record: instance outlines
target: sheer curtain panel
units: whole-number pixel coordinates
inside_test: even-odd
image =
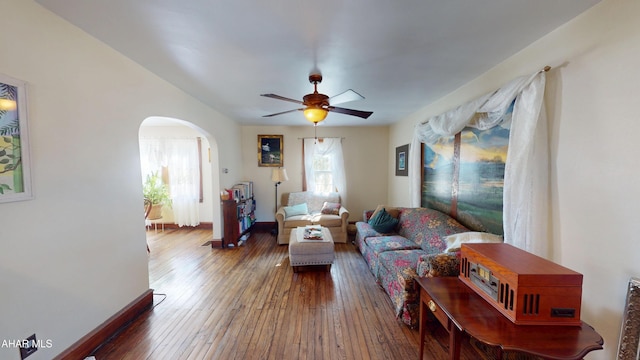
[[[433,145],[441,139],[454,136],[465,127],[472,127],[483,130],[498,126],[510,105],[515,100],[512,118],[504,181],[503,222],[505,242],[541,256],[548,256],[547,232],[548,224],[547,217],[543,210],[548,199],[548,150],[546,128],[543,99],[546,75],[544,70],[531,75],[517,78],[490,94],[485,95],[442,114],[433,117],[416,125],[410,149],[410,160],[409,172],[411,192],[411,206],[420,206],[422,190],[420,144]]]
[[[150,173],[157,171],[162,174],[162,168],[166,168],[168,173],[168,183],[172,204],[172,209],[175,223],[180,226],[195,226],[199,224],[200,183],[200,159],[197,138],[141,138],[140,143],[141,164],[143,179]]]
[[[304,155],[305,179],[308,191],[318,192],[319,188],[316,184],[317,174],[313,165],[316,158],[326,156],[329,160],[333,186],[340,195],[342,204],[345,206],[347,197],[346,182],[341,138],[332,138],[314,139],[304,139]]]

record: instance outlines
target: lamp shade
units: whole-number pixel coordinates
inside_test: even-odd
[[[272,181],[276,182],[287,181],[289,180],[286,171],[286,169],[282,168],[274,168],[272,171]]]
[[[327,117],[328,111],[325,109],[321,107],[317,106],[310,106],[306,108],[305,108],[303,112],[304,115],[307,120],[315,124],[322,121]]]

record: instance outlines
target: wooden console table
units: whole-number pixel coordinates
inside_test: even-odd
[[[512,322],[456,277],[435,277],[418,279],[421,288],[420,295],[420,346],[419,355],[422,360],[427,321],[430,312],[449,333],[449,359],[456,360],[460,358],[460,348],[463,335],[466,334],[486,344],[498,347],[498,359],[502,358],[503,351],[517,351],[534,355],[547,359],[558,360],[581,360],[589,351],[603,349],[603,339],[591,326],[583,322],[578,326],[552,325],[517,325]]]

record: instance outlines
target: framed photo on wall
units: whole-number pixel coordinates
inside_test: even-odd
[[[30,169],[29,144],[27,129],[26,83],[7,76],[0,74],[0,203],[32,199]]]
[[[408,176],[408,156],[409,144],[407,144],[402,146],[396,147],[396,165],[395,176]]]
[[[258,135],[258,167],[283,167],[283,135]]]

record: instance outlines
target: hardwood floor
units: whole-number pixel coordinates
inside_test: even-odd
[[[407,327],[395,319],[391,302],[382,289],[378,286],[359,252],[350,244],[336,244],[336,259],[330,271],[306,271],[294,273],[289,264],[286,245],[276,245],[275,236],[268,233],[254,232],[246,244],[235,249],[213,249],[205,244],[211,237],[211,230],[169,229],[163,232],[148,231],[150,286],[154,291],[154,308],[142,315],[118,335],[95,351],[96,360],[123,359],[400,359],[416,359],[418,355],[418,331]],[[439,326],[434,326],[434,333],[426,343],[426,359],[440,360],[448,358],[446,332]],[[471,349],[463,348],[463,358],[476,360],[480,357]]]

